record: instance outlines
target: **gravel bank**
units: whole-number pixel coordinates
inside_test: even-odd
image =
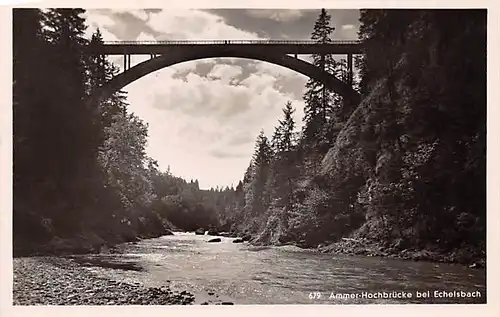
[[[122,281],[116,281],[98,276],[88,269],[77,264],[69,259],[52,257],[25,257],[13,259],[13,305],[20,305],[189,305],[195,302],[194,296],[186,291],[176,292],[170,290],[168,286],[162,287],[145,287],[137,283],[126,283]],[[206,302],[205,304],[225,304],[227,303]]]

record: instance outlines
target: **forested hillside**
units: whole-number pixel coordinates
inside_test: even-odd
[[[485,257],[486,224],[486,10],[361,10],[359,37],[363,42],[363,55],[356,60],[359,71],[353,86],[363,95],[361,104],[353,105],[314,80],[308,81],[304,98],[306,104],[303,128],[299,132],[293,119],[294,106],[287,102],[270,138],[262,131],[257,137],[251,162],[236,188],[200,190],[197,181],[188,182],[158,169],[157,163],[146,155],[147,125],[127,110],[126,93],[120,92],[98,105],[88,104],[88,98],[118,70],[105,58],[83,54],[85,47],[103,42],[98,31],[90,40],[84,38],[85,22],[81,17],[82,9],[55,9],[44,12],[33,9],[14,10],[14,248],[17,253],[97,250],[103,245],[162,235],[176,229],[193,231],[202,228],[251,235],[255,244],[294,244],[304,247],[324,246],[323,251],[386,255],[418,252],[418,259],[436,259],[438,254],[450,261],[468,262]],[[323,44],[331,41],[335,23],[323,9],[312,31],[311,39]],[[347,63],[330,56],[313,55],[313,63],[345,80],[347,75]]]
[[[215,198],[219,192],[201,192],[196,181],[187,182],[166,172],[160,172],[155,161],[146,156],[147,125],[127,110],[126,95],[120,92],[98,105],[88,103],[89,97],[107,80],[117,73],[116,67],[103,57],[84,54],[87,45],[98,45],[103,39],[98,31],[91,39],[84,38],[85,24],[81,9],[53,9],[42,12],[36,9],[15,9],[13,13],[13,78],[14,152],[14,254],[56,252],[80,252],[97,251],[104,245],[168,234],[171,229],[193,230],[201,226],[216,225]]]
[[[236,195],[230,215],[234,230],[253,233],[255,243],[272,244],[294,243],[305,247],[332,244],[322,250],[382,255],[398,254],[412,251],[415,259],[436,259],[445,254],[446,260],[467,262],[485,257],[486,176],[486,12],[479,10],[361,10],[359,37],[364,43],[364,54],[357,62],[361,72],[359,87],[364,99],[354,111],[337,96],[312,79],[307,85],[304,126],[298,138],[294,138],[294,124],[290,117],[291,105],[286,105],[283,118],[279,123],[271,141],[262,134],[257,138],[255,154],[243,180],[236,189]],[[316,23],[311,38],[321,43],[329,41],[333,28],[326,12],[322,11]],[[342,77],[346,65],[328,56],[323,59],[314,55],[314,64]]]

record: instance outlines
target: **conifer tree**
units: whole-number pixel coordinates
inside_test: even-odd
[[[295,123],[293,118],[293,114],[295,110],[292,106],[292,102],[288,101],[285,106],[283,110],[283,119],[279,121],[279,125],[278,129],[280,132],[280,136],[279,141],[277,145],[278,152],[286,152],[291,151],[294,147],[294,135]]]
[[[36,175],[44,171],[43,167],[31,161],[30,157],[38,157],[37,149],[43,127],[39,123],[38,116],[42,114],[42,105],[48,96],[44,85],[48,82],[41,77],[45,74],[46,66],[45,55],[43,49],[44,45],[43,41],[41,24],[42,14],[38,9],[13,9],[13,101],[14,133],[13,144],[15,149],[14,154],[14,164],[15,172],[14,187],[23,184],[27,185],[37,179]]]
[[[311,144],[324,142],[325,137],[323,134],[323,129],[333,116],[335,108],[334,103],[334,94],[320,82],[310,78],[306,85],[307,90],[304,96],[306,105],[304,110],[305,114],[304,120],[305,124],[304,129],[304,135],[307,144]],[[321,44],[331,42],[331,33],[336,29],[330,25],[331,16],[323,8],[314,26],[311,39]],[[311,64],[335,75],[337,64],[332,54],[312,54],[313,63]]]
[[[102,55],[88,55],[86,60],[87,68],[87,92],[89,100],[95,94],[111,79],[119,72],[118,67],[109,61]],[[126,114],[126,94],[122,91],[118,91],[106,100],[102,100],[98,105],[89,105],[94,112],[94,117],[96,128],[100,133],[99,140],[99,144],[103,143],[105,137],[103,133],[105,129],[111,125],[113,121],[113,117],[119,113]],[[90,47],[97,46],[104,44],[101,32],[98,28],[97,30],[92,36],[89,45]]]
[[[44,244],[50,237],[50,233],[41,225],[41,221],[46,213],[46,206],[55,201],[41,187],[42,182],[50,183],[50,174],[48,169],[49,155],[44,147],[45,141],[45,126],[41,119],[47,115],[45,105],[51,97],[50,82],[45,78],[48,72],[47,61],[47,56],[42,35],[42,12],[37,9],[15,8],[13,12],[13,229],[14,249],[16,253],[19,246],[30,242],[29,239],[34,239]]]
[[[52,122],[46,122],[48,131],[51,136],[47,146],[49,150],[59,154],[60,161],[55,172],[61,178],[65,178],[65,182],[71,181],[71,178],[89,174],[88,168],[92,168],[93,164],[97,156],[98,142],[98,129],[95,125],[96,119],[93,111],[86,106],[86,67],[84,57],[84,49],[88,41],[83,37],[86,28],[82,14],[86,11],[81,9],[49,9],[44,16],[44,34],[46,41],[50,43],[50,63],[53,70],[51,76],[53,83],[52,91],[58,91],[53,97],[47,110],[51,116],[47,118]]]
[[[281,217],[282,227],[286,228],[288,225],[288,214],[293,208],[295,183],[299,174],[297,156],[294,139],[294,131],[295,123],[293,118],[293,114],[295,110],[292,106],[291,102],[287,102],[283,110],[283,119],[279,120],[279,124],[276,129],[279,133],[279,137],[276,142],[276,151],[269,178],[268,186],[272,196],[272,207],[282,211],[280,215]]]
[[[248,175],[250,178],[249,183],[244,184],[245,200],[245,206],[244,208],[246,221],[251,223],[250,230],[255,231],[259,228],[255,226],[255,221],[265,213],[269,204],[269,193],[266,189],[268,178],[272,154],[272,151],[270,143],[265,135],[263,130],[261,130],[257,138],[255,146],[255,151],[252,158],[250,175]]]

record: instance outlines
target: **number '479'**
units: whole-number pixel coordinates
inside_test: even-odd
[[[312,299],[320,299],[321,297],[321,292],[312,292],[309,294],[309,298]]]

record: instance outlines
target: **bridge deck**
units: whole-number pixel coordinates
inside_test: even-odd
[[[322,54],[361,54],[361,45],[360,41],[333,41],[327,44],[319,44],[313,41],[277,40],[217,40],[215,41],[129,41],[106,42],[100,46],[91,47],[92,53],[111,55],[139,55],[160,54],[175,50],[187,50],[208,48],[248,50],[267,51],[285,54],[311,54],[315,53]]]

